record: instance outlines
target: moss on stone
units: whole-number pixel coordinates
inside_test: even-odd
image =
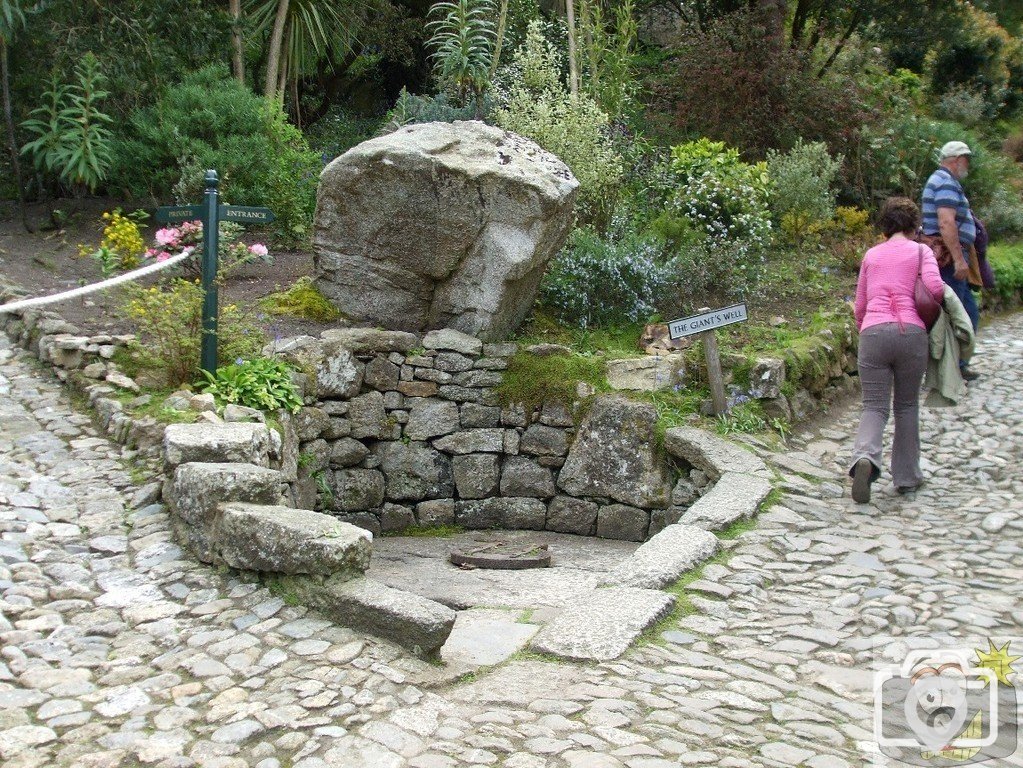
[[[569,407],[578,399],[577,385],[581,382],[588,384],[597,392],[609,391],[606,376],[606,360],[601,356],[576,354],[561,356],[539,356],[526,352],[520,352],[510,359],[508,367],[503,373],[503,381],[496,389],[500,404],[504,406],[520,403],[528,410],[541,405],[546,401],[557,402]]]
[[[327,322],[339,319],[342,315],[337,308],[332,305],[313,283],[311,278],[307,276],[298,279],[288,290],[274,292],[260,301],[260,306],[269,313],[279,315],[289,315],[317,321]]]

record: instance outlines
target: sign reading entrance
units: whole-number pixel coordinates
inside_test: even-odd
[[[218,201],[219,178],[215,170],[207,170],[204,178],[205,192],[202,204],[193,205],[164,206],[157,208],[154,219],[159,223],[174,223],[197,220],[203,223],[203,247],[201,261],[201,273],[204,296],[202,312],[203,329],[200,349],[201,369],[214,376],[217,368],[217,335],[219,308],[217,284],[219,221],[223,220],[256,224],[273,222],[275,217],[269,209],[260,207],[221,205]]]
[[[270,209],[263,207],[259,207],[224,205],[220,205],[218,211],[219,215],[218,218],[222,220],[254,224],[268,223],[273,222],[275,218]]]
[[[747,308],[744,302],[719,309],[709,311],[705,311],[693,316],[672,321],[668,324],[669,330],[669,335],[672,340],[712,330],[732,324],[748,320]]]

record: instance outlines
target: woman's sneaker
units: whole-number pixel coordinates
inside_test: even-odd
[[[873,466],[870,460],[866,458],[861,458],[854,465],[853,472],[852,499],[858,503],[869,503],[871,496],[871,482],[873,471]]]

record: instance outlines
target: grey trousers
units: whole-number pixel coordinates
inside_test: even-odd
[[[882,464],[882,438],[890,410],[894,410],[895,421],[891,465],[892,478],[896,487],[912,487],[920,484],[923,480],[919,465],[919,398],[922,379],[926,370],[929,352],[928,336],[921,327],[906,324],[902,329],[894,322],[867,327],[859,336],[858,365],[862,391],[862,414],[853,453],[853,467],[860,458],[869,458],[874,468],[872,480],[880,475]]]

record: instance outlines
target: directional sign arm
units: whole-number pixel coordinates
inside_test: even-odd
[[[218,218],[221,220],[231,221],[240,223],[259,224],[269,223],[274,221],[275,217],[273,213],[270,209],[263,207],[220,205],[218,211]]]

